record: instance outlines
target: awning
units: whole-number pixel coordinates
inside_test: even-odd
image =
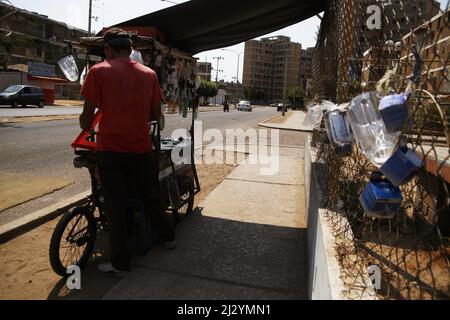
[[[157,27],[165,36],[166,44],[192,54],[233,45],[264,35],[305,20],[325,10],[327,0],[315,0],[311,1],[299,0],[260,0],[256,1],[244,0],[192,0],[181,4],[118,24],[116,27]]]
[[[66,83],[70,82],[68,80],[56,77],[50,77],[38,76],[34,76],[30,74],[28,74],[27,77],[28,80],[39,80],[50,81],[54,83]]]
[[[28,72],[28,66],[24,64],[14,64],[16,65],[11,65],[7,66],[7,70],[11,70],[23,72]]]

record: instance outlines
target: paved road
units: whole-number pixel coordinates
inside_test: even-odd
[[[40,116],[63,115],[74,115],[81,114],[83,108],[79,107],[67,107],[47,106],[42,109],[36,107],[16,108],[12,108],[8,106],[0,105],[0,120],[11,117],[17,117]]]
[[[69,197],[87,190],[89,186],[89,177],[86,170],[73,169],[73,153],[69,145],[80,131],[77,120],[61,120],[63,121],[41,122],[26,124],[12,124],[0,123],[0,171],[20,173],[24,172],[45,175],[59,176],[76,181],[76,183],[64,189],[0,213],[0,224],[7,223],[20,217]],[[256,108],[253,113],[233,111],[229,113],[215,112],[200,113],[200,118],[203,122],[204,129],[215,128],[223,131],[229,128],[239,128],[246,129],[256,127],[258,123],[277,114],[273,108]],[[167,127],[164,133],[165,137],[170,135],[173,130],[181,127],[188,128],[190,124],[189,121],[181,121],[180,115],[167,115]]]

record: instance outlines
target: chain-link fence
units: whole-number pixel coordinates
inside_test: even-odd
[[[379,219],[367,217],[359,202],[359,197],[366,186],[373,171],[377,170],[358,148],[354,147],[352,157],[340,158],[334,154],[325,132],[315,132],[313,142],[317,158],[318,179],[323,193],[323,204],[328,210],[327,218],[331,220],[336,238],[336,247],[344,273],[343,278],[350,291],[360,292],[367,288],[367,283],[355,283],[361,273],[367,273],[368,266],[375,265],[381,269],[381,289],[377,290],[378,297],[386,299],[448,299],[450,295],[449,259],[450,219],[450,128],[449,124],[450,108],[450,37],[448,4],[430,0],[389,0],[385,1],[367,0],[329,0],[328,8],[323,15],[314,58],[311,91],[316,101],[329,100],[338,103],[350,102],[359,93],[375,90],[381,78],[390,73],[389,88],[399,93],[409,89],[412,93],[408,103],[413,126],[403,130],[401,140],[423,160],[423,168],[411,182],[401,187],[404,200],[401,209],[393,219]]]

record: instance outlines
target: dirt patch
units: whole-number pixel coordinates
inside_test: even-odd
[[[26,234],[0,245],[0,299],[35,299],[39,300],[50,299],[100,299],[121,280],[112,276],[101,275],[96,270],[97,265],[106,260],[108,243],[106,234],[99,234],[94,255],[90,260],[87,267],[83,272],[82,291],[68,291],[63,280],[52,271],[49,261],[48,253],[51,236],[59,219],[55,219]],[[231,165],[198,165],[198,172],[202,190],[195,201],[197,206],[213,190],[214,190],[235,167]],[[139,260],[143,254],[136,253],[134,259]]]
[[[1,172],[0,170],[0,213],[10,208],[45,195],[54,192],[74,183],[73,181],[57,177],[45,176],[40,176],[24,173],[17,173]]]
[[[82,107],[84,106],[84,102],[80,100],[55,100],[54,103],[55,106],[75,107]]]

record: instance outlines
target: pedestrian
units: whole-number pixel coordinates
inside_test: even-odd
[[[165,247],[169,249],[175,248],[175,236],[174,229],[165,217],[161,204],[158,155],[152,143],[150,135],[150,121],[159,121],[161,114],[160,105],[163,99],[158,79],[154,71],[137,62],[130,59],[132,48],[132,41],[129,35],[121,29],[113,28],[104,35],[104,51],[106,60],[93,66],[90,70],[82,87],[81,93],[85,100],[84,110],[80,117],[80,127],[86,131],[91,128],[96,108],[101,112],[96,151],[106,213],[107,213],[111,248],[111,262],[99,265],[98,270],[107,273],[117,273],[130,270],[131,257],[127,243],[127,185],[131,184],[135,186],[146,211],[150,215],[151,221],[158,231]]]

